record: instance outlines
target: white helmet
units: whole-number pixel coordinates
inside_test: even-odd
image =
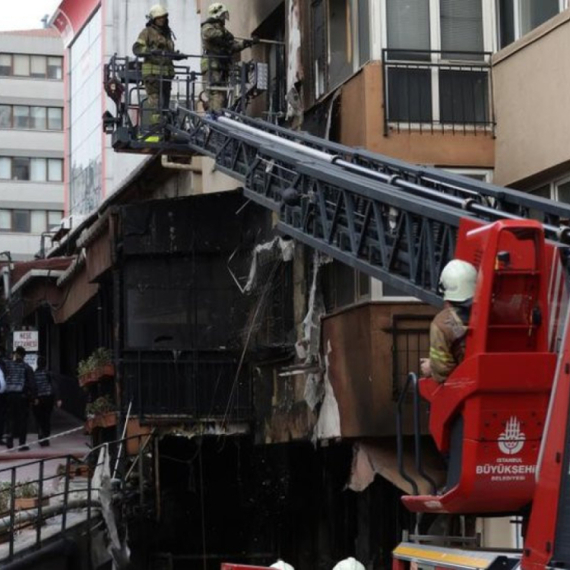
[[[167,16],[168,15],[168,11],[163,6],[159,4],[154,4],[150,9],[148,16],[149,20],[153,20],[158,18]]]
[[[473,297],[474,295],[477,276],[477,270],[471,263],[458,259],[454,259],[447,263],[442,272],[440,278],[440,287],[443,291],[443,296],[444,300],[454,302],[463,302]]]
[[[274,563],[269,567],[274,568],[278,570],[294,570],[293,566],[280,559]]]
[[[333,570],[365,570],[365,566],[353,557],[349,557],[339,562],[334,566]]]
[[[225,19],[229,20],[229,11],[226,5],[222,3],[215,3],[210,5],[208,11],[209,16],[213,18],[221,19]]]

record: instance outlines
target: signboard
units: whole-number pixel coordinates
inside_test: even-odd
[[[39,352],[39,335],[38,331],[29,331],[14,331],[13,336],[13,349],[14,351],[19,345],[25,348],[27,352]]]

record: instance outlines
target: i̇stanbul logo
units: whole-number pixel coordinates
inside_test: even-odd
[[[525,439],[525,434],[521,432],[520,426],[520,422],[517,417],[512,416],[507,423],[504,431],[499,435],[498,444],[500,451],[507,455],[513,455],[521,451],[524,445]]]

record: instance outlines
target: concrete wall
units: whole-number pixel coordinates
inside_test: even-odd
[[[570,68],[568,64],[570,53],[570,11],[566,10],[494,56],[493,61],[493,75],[497,124],[495,183],[502,185],[513,184],[545,171],[555,169],[570,160]]]
[[[367,65],[343,86],[341,95],[340,124],[340,142],[352,146],[361,146],[367,149],[414,163],[452,167],[494,168],[494,141],[490,133],[481,131],[475,134],[447,131],[443,133],[436,129],[433,134],[429,130],[423,132],[404,130],[400,132],[392,131],[384,137],[383,82],[380,62],[374,62]]]

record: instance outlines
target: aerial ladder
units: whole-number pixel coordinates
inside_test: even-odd
[[[523,555],[472,552],[422,551],[422,545],[402,544],[394,552],[394,570],[403,570],[413,563],[424,567],[467,568],[513,567],[520,564],[527,569],[570,565],[570,451],[569,447],[570,343],[568,328],[570,206],[546,199],[338,144],[304,133],[290,130],[230,109],[211,119],[198,110],[192,87],[197,75],[187,67],[186,96],[165,113],[160,126],[160,140],[149,140],[134,117],[140,109],[140,78],[127,58],[114,57],[106,67],[105,88],[116,105],[116,113],[104,115],[104,127],[116,152],[161,153],[176,156],[206,156],[214,159],[217,169],[241,182],[245,197],[277,213],[277,231],[434,306],[443,305],[438,285],[440,272],[452,257],[470,261],[479,271],[468,330],[465,359],[442,385],[426,377],[414,385],[430,406],[429,428],[439,451],[450,460],[446,488],[404,496],[403,501],[412,512],[493,515],[530,512]],[[243,72],[242,92],[257,93],[258,87],[245,84],[252,76]],[[243,97],[237,104],[243,112]]]

